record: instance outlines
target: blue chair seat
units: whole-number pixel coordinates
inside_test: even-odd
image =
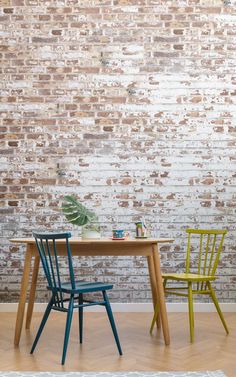
[[[113,288],[113,285],[111,284],[99,282],[93,282],[79,281],[75,281],[75,289],[72,289],[71,284],[71,282],[61,284],[61,290],[62,292],[70,294],[75,293],[88,293],[92,292],[109,290]],[[58,288],[58,292],[60,290],[59,286]],[[50,290],[50,287],[47,288]]]

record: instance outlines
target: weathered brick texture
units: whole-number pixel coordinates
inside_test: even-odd
[[[216,287],[221,301],[234,302],[236,295],[235,258],[236,156],[236,99],[236,1],[207,0],[1,0],[1,76],[2,94],[0,106],[1,116],[1,168],[0,199],[1,209],[0,301],[17,301],[25,248],[9,244],[9,237],[30,236],[32,229],[40,228],[55,229],[72,229],[58,209],[64,194],[75,194],[99,215],[104,235],[110,235],[113,224],[117,223],[134,233],[134,221],[145,216],[153,235],[175,237],[175,243],[161,248],[163,270],[181,271],[184,264],[185,226],[229,229],[219,270],[220,279]],[[113,301],[151,301],[146,262],[141,258],[123,258],[82,258],[81,273],[89,278],[94,277],[114,282]],[[37,299],[44,302],[46,293],[41,279]],[[80,231],[73,227],[74,235]]]

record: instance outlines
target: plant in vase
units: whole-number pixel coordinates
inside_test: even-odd
[[[62,205],[62,210],[67,220],[71,223],[78,226],[82,226],[82,238],[91,238],[96,239],[101,237],[100,230],[98,223],[98,219],[96,215],[93,211],[87,209],[84,205],[79,202],[75,196],[71,195],[67,195],[64,197],[64,201]]]

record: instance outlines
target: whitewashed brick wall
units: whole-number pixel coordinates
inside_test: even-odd
[[[204,0],[1,0],[1,93],[1,166],[0,201],[1,209],[0,301],[17,301],[25,249],[9,243],[9,237],[30,236],[32,229],[47,227],[54,229],[72,229],[76,236],[80,230],[70,226],[58,210],[64,194],[75,194],[99,215],[104,235],[110,235],[112,227],[116,222],[132,233],[135,221],[144,215],[153,235],[173,237],[176,243],[161,248],[163,271],[181,271],[184,266],[185,227],[225,228],[229,230],[219,270],[220,279],[216,286],[220,301],[233,302],[236,297],[236,251],[235,242],[236,174],[235,170],[236,150],[236,1]],[[115,283],[112,300],[123,302],[150,302],[150,292],[146,262],[141,258],[122,258],[117,259],[82,258],[81,273],[89,278],[95,276]],[[38,301],[45,301],[44,281],[41,277],[37,297]]]

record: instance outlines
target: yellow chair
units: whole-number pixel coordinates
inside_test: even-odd
[[[188,237],[186,261],[186,272],[184,273],[162,274],[163,280],[164,290],[166,294],[174,294],[178,296],[188,297],[190,331],[190,341],[193,342],[194,338],[194,326],[193,303],[193,294],[200,294],[211,296],[226,332],[228,335],[229,331],[222,313],[213,288],[211,284],[216,278],[215,274],[219,260],[225,236],[228,230],[201,230],[187,229]],[[187,283],[187,286],[177,287],[171,287],[167,288],[167,280],[172,280]],[[159,312],[158,304],[155,308],[155,310],[150,330],[151,334],[157,320]],[[191,241],[193,245],[199,247],[197,254],[195,254],[195,258],[189,253],[196,248],[192,248]],[[196,266],[194,269],[194,262],[196,262]],[[183,290],[187,290],[186,294]]]

